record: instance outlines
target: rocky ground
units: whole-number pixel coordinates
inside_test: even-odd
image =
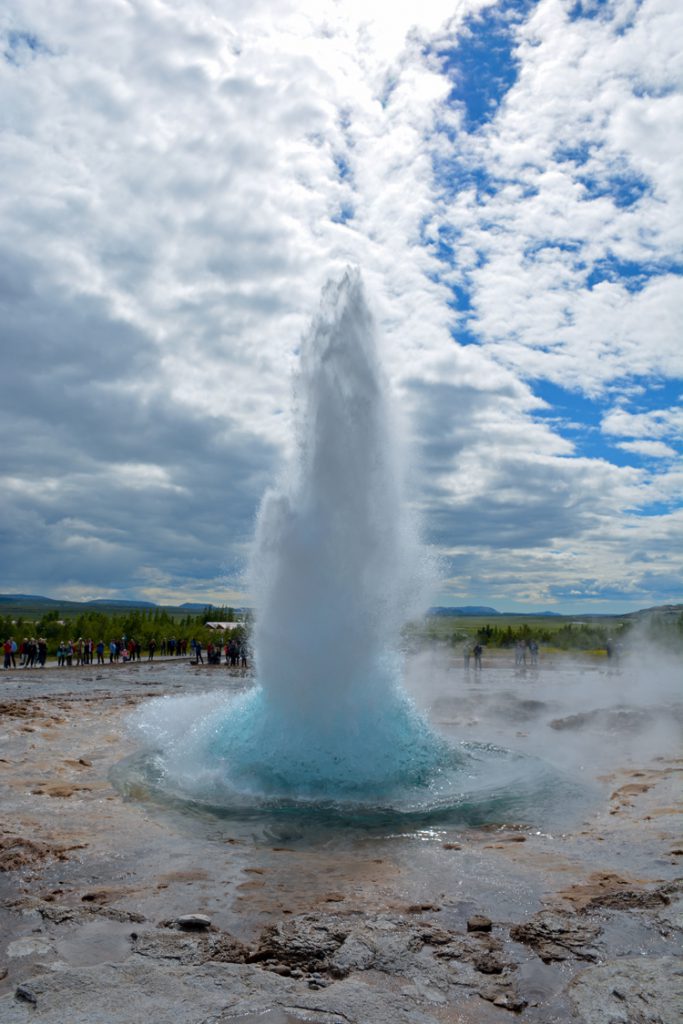
[[[433,717],[447,729],[514,729],[516,736],[572,737],[582,752],[593,744],[618,747],[619,763],[596,757],[596,796],[579,823],[553,833],[521,821],[493,821],[478,827],[424,827],[405,832],[308,833],[286,822],[212,820],[119,794],[109,772],[133,747],[123,727],[128,711],[149,696],[245,686],[245,681],[222,670],[145,664],[101,672],[90,669],[5,674],[0,681],[2,800],[0,839],[0,1021],[97,1024],[262,1022],[266,1024],[404,1024],[519,1022],[606,1024],[677,1024],[683,1004],[683,968],[678,958],[683,930],[679,785],[683,763],[672,744],[650,748],[637,742],[659,714],[678,723],[681,705],[638,707],[601,700],[573,712],[538,688],[521,692],[515,679],[458,680],[458,697],[443,689],[427,699]]]

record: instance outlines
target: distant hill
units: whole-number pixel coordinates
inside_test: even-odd
[[[48,612],[56,610],[70,618],[91,610],[113,614],[123,614],[128,610],[152,611],[156,609],[177,616],[195,615],[222,607],[209,602],[187,602],[181,605],[160,605],[150,601],[108,598],[93,599],[86,601],[77,601],[51,598],[40,595],[18,594],[0,594],[0,615],[16,618],[37,619]],[[245,613],[248,608],[231,606],[236,614]]]
[[[456,616],[497,616],[502,613],[491,607],[485,606],[464,606],[462,607],[440,606],[429,608],[428,615],[441,617]]]
[[[666,605],[656,606],[626,613],[622,616],[625,618],[631,618],[646,617],[652,615],[660,615],[671,616],[683,614],[683,604],[672,604]]]
[[[113,613],[127,609],[138,609],[145,611],[158,608],[173,614],[196,614],[222,607],[210,602],[186,602],[180,605],[160,605],[150,601],[107,598],[94,599],[89,601],[77,601],[51,598],[40,595],[18,594],[0,594],[0,613],[12,616],[39,617],[41,613],[56,609],[71,615],[79,614],[89,608],[101,611],[109,610]],[[576,618],[575,614],[570,616],[548,610],[537,612],[502,612],[490,606],[434,606],[427,611],[429,617],[542,618]],[[654,615],[675,616],[683,613],[683,604],[668,604],[621,613],[598,613],[587,611],[581,613],[581,619],[618,618],[622,619],[646,617]],[[231,606],[236,614],[248,612],[249,608]]]
[[[434,607],[429,609],[428,615],[439,617],[479,617],[486,616],[490,617],[503,616],[509,617],[515,615],[522,617],[531,617],[535,618],[548,617],[563,617],[561,614],[553,611],[529,612],[501,612],[491,607],[485,606],[466,606],[458,607],[445,606],[441,607]]]
[[[152,602],[131,600],[109,599],[95,599],[82,603],[87,606],[93,605],[100,606],[130,608],[155,608],[159,606]]]

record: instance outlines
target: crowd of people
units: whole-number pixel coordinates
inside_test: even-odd
[[[19,645],[11,636],[3,643],[4,665],[5,669],[17,667],[17,659],[19,659],[19,667],[44,667],[48,654],[48,648],[47,641],[43,638],[25,638]]]
[[[518,640],[515,645],[515,668],[524,668],[528,665],[538,667],[539,647],[535,640]],[[468,642],[463,649],[463,661],[465,670],[469,670],[472,659],[476,670],[481,670],[483,649],[482,644],[478,642],[472,646]]]
[[[90,638],[60,641],[55,652],[58,667],[77,666],[114,664],[141,661],[143,654],[143,644],[137,639],[124,636],[107,642],[100,640],[96,643]],[[4,669],[44,667],[48,657],[48,644],[44,638],[25,638],[19,644],[12,636],[3,642]],[[199,639],[164,637],[158,644],[154,637],[146,644],[148,661],[153,661],[156,653],[163,657],[190,657],[196,664],[204,664],[203,645]],[[224,644],[209,642],[206,651],[208,664],[225,664],[230,667],[249,668],[249,650],[246,640],[234,636]]]

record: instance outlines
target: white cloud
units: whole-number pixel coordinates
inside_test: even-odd
[[[480,197],[472,187],[443,209],[443,220],[459,237],[460,282],[471,288],[473,309],[469,324],[484,342],[495,346],[496,358],[528,377],[542,377],[595,394],[623,373],[678,376],[683,368],[680,339],[683,322],[679,279],[667,271],[670,263],[678,263],[683,239],[683,182],[678,170],[683,151],[681,71],[674,40],[683,28],[679,7],[669,0],[647,0],[632,11],[632,24],[607,18],[568,20],[568,6],[557,0],[542,0],[519,31],[519,76],[493,120],[478,132],[456,138],[455,153],[462,168],[492,176],[496,190]],[[629,262],[637,279],[637,291],[623,272]]]
[[[679,408],[665,409],[657,409],[641,413],[631,413],[622,408],[618,407],[611,410],[602,420],[601,428],[603,432],[610,435],[643,439],[680,438],[683,433],[683,409]]]
[[[649,457],[667,459],[678,457],[675,449],[660,441],[654,441],[642,440],[640,441],[622,442],[617,446],[626,451],[629,451]]]
[[[479,0],[415,4],[254,3],[230,6],[199,0],[180,5],[110,0],[96,8],[67,0],[56,9],[44,0],[9,0],[0,16],[5,60],[0,59],[0,226],[3,243],[0,301],[4,370],[11,380],[0,415],[6,446],[3,533],[7,587],[61,593],[230,594],[234,604],[257,503],[290,440],[290,376],[300,337],[316,307],[322,281],[349,261],[361,264],[379,323],[384,358],[419,457],[410,481],[428,533],[446,553],[471,551],[470,584],[512,599],[515,577],[529,601],[601,570],[616,589],[619,571],[635,595],[637,574],[626,566],[633,509],[674,495],[673,469],[655,475],[581,456],[527,382],[543,378],[596,395],[626,376],[680,373],[678,280],[669,265],[681,248],[681,180],[672,150],[681,113],[674,0],[645,0],[622,25],[599,18],[568,23],[566,4],[541,0],[518,32],[519,78],[488,126],[468,133],[462,113],[447,106],[451,85],[428,44],[454,40],[468,15],[492,6]],[[619,407],[604,416],[602,432],[625,440],[622,450],[663,457],[679,421],[672,410],[637,415]],[[505,182],[483,197],[469,184],[444,196],[433,172],[436,155]],[[454,283],[471,289],[471,323],[483,345],[462,348],[453,342],[466,317],[448,305]],[[647,182],[638,201],[619,207],[609,189],[615,173]],[[456,246],[453,268],[438,260],[439,229],[451,229]],[[636,262],[644,276],[635,290],[614,263]],[[565,154],[584,146],[584,164]]]

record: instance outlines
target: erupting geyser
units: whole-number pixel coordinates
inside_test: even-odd
[[[400,465],[385,383],[377,358],[373,328],[358,272],[347,271],[340,281],[327,283],[317,318],[302,345],[298,382],[296,457],[278,486],[265,497],[260,511],[251,576],[257,607],[254,647],[259,689],[239,716],[238,729],[232,715],[218,727],[211,751],[228,756],[230,772],[271,790],[317,795],[379,794],[407,784],[426,781],[444,754],[444,745],[433,736],[400,689],[399,631],[419,592],[424,563],[402,498]]]
[[[401,687],[400,629],[425,593],[425,561],[402,492],[400,449],[359,273],[351,270],[325,287],[320,310],[302,345],[297,385],[295,454],[277,486],[265,495],[260,511],[251,567],[251,584],[257,602],[254,640],[257,686],[237,698],[214,693],[198,698],[168,698],[150,702],[137,714],[135,725],[147,742],[147,750],[126,769],[155,792],[226,810],[307,806],[418,814],[453,812],[478,817],[528,792],[527,760],[490,746],[452,745],[433,732]]]
[[[454,751],[431,731],[400,687],[399,630],[424,588],[424,556],[417,542],[402,494],[399,448],[375,344],[374,330],[358,271],[348,270],[340,280],[326,284],[319,313],[302,344],[297,384],[295,457],[277,486],[265,495],[260,511],[250,575],[257,606],[253,640],[258,686],[247,695],[212,709],[187,708],[194,721],[160,701],[143,711],[138,726],[161,747],[160,766],[166,782],[197,798],[221,800],[227,792],[305,798],[375,799],[429,784],[442,765],[453,762]]]

